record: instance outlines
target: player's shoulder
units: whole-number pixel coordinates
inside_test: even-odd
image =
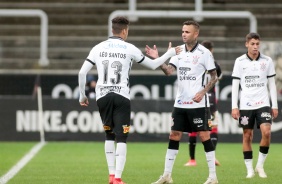
[[[248,59],[247,54],[244,54],[236,58],[236,62],[244,62],[245,60],[249,60],[249,57]]]
[[[203,46],[202,44],[198,43],[197,48],[196,48],[198,52],[201,52],[203,54],[211,54],[210,50]]]
[[[270,62],[272,62],[272,58],[271,57],[264,54],[260,53],[260,59]]]

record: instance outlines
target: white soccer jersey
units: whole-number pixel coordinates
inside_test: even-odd
[[[275,72],[274,65],[271,58],[267,56],[260,53],[257,59],[253,60],[246,54],[239,57],[235,60],[235,64],[233,69],[232,78],[240,80],[241,91],[240,98],[240,109],[242,110],[257,109],[266,106],[270,106],[270,104],[267,84],[268,82],[268,78],[276,75]]]
[[[119,94],[129,99],[130,99],[129,79],[129,75],[133,61],[142,62],[145,58],[140,49],[131,44],[126,42],[118,37],[110,37],[108,40],[104,41],[93,47],[88,56],[86,60],[97,66],[98,74],[98,80],[96,86],[96,100],[102,97],[111,92]]]
[[[187,50],[185,44],[181,46],[183,51],[178,55],[171,58],[169,64],[175,67],[177,71],[177,76],[178,88],[176,97],[174,107],[183,108],[194,108],[209,107],[208,98],[206,94],[203,99],[198,103],[197,103],[192,100],[196,93],[204,89],[206,83],[205,79],[206,71],[214,70],[215,68],[214,59],[210,51],[203,46],[201,44],[197,43],[194,48],[190,51]]]

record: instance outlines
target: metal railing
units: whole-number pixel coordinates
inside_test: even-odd
[[[0,9],[0,17],[39,17],[41,21],[40,30],[40,54],[39,65],[41,66],[45,66],[49,65],[49,62],[47,54],[48,44],[48,17],[46,13],[44,11],[36,9]]]
[[[186,18],[191,17],[198,21],[200,21],[204,18],[220,18],[224,19],[229,18],[240,18],[249,19],[250,23],[250,32],[257,32],[257,20],[256,18],[251,12],[247,11],[206,11],[202,10],[202,0],[195,0],[195,11],[172,11],[152,10],[148,11],[144,10],[136,10],[136,0],[130,0],[129,3],[129,10],[119,10],[113,11],[110,15],[108,19],[108,36],[112,35],[111,25],[111,21],[114,17],[119,16],[124,16],[131,17],[133,18],[132,22],[134,20],[138,20],[139,17],[152,18]]]

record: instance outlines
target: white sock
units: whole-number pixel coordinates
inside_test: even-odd
[[[117,143],[116,154],[116,165],[115,178],[121,178],[122,173],[125,165],[126,159],[127,147],[126,143]]]
[[[205,152],[206,156],[207,164],[208,162],[209,174],[209,178],[215,178],[217,177],[216,174],[215,158],[215,151],[211,151],[209,152]]]
[[[256,164],[256,168],[263,168],[264,164],[265,161],[268,154],[264,154],[260,152],[259,151],[257,166]]]
[[[248,173],[254,172],[253,165],[253,159],[244,159],[244,160],[247,170]]]
[[[167,175],[170,176],[171,176],[172,171],[176,156],[178,154],[178,150],[171,149],[167,149],[165,160],[165,168],[163,176]]]
[[[114,175],[115,173],[115,141],[110,140],[106,140],[105,143],[105,153],[108,166],[109,174]]]

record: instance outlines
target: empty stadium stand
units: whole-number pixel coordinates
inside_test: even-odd
[[[128,10],[128,0],[21,0],[1,0],[0,5],[0,9],[41,9],[47,13],[49,19],[48,56],[50,63],[47,67],[42,67],[38,65],[40,38],[40,20],[36,18],[12,17],[0,17],[0,69],[23,69],[78,70],[84,60],[87,56],[92,46],[107,38],[107,27],[109,14],[115,10]],[[199,40],[209,39],[215,42],[215,57],[222,67],[224,71],[232,71],[234,59],[247,50],[244,47],[244,37],[249,31],[249,20],[239,19],[213,19],[205,18],[201,23],[201,30]],[[255,15],[258,21],[258,30],[264,41],[272,41],[282,38],[282,11],[282,2],[275,0],[270,0],[266,1],[262,0],[253,1],[249,0],[204,0],[203,9],[211,11],[217,10],[222,11],[250,11]],[[174,45],[182,44],[181,37],[181,31],[182,23],[187,19],[155,18],[139,18],[139,21],[131,23],[128,41],[134,44],[143,51],[146,44],[151,45],[156,44],[162,54],[167,48],[168,42],[172,41]],[[145,0],[137,0],[137,10],[180,10],[195,11],[194,0],[157,0],[153,1]],[[147,72],[144,67],[134,64],[132,69],[133,71],[140,70]]]

